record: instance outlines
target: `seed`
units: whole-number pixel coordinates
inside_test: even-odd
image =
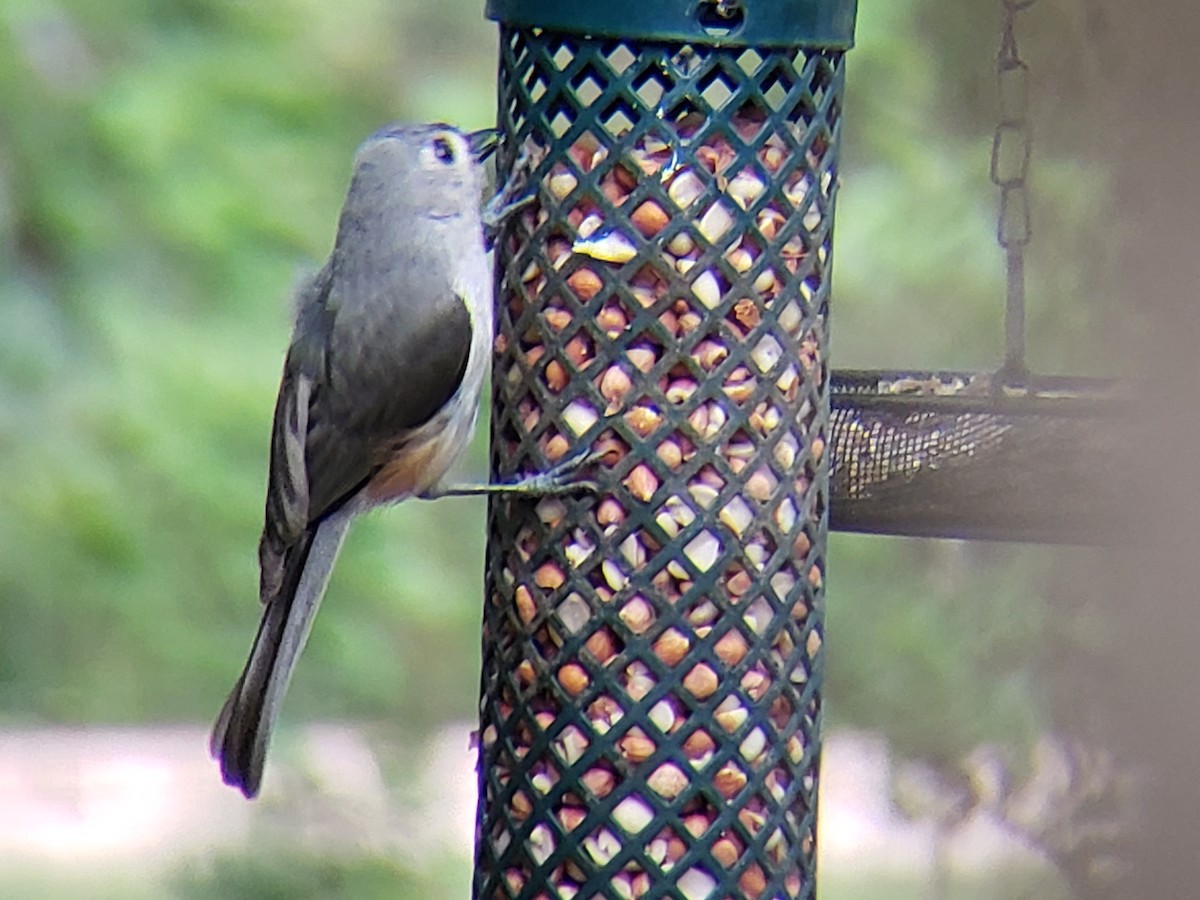
[[[586,788],[597,798],[603,798],[609,794],[615,785],[614,775],[608,770],[600,768],[591,768],[581,776],[581,780]]]
[[[563,200],[573,191],[578,184],[578,180],[572,172],[563,170],[552,174],[549,179],[549,189],[553,196],[558,200]]]
[[[761,195],[765,187],[763,181],[751,169],[746,169],[734,176],[729,182],[726,191],[742,209],[746,209],[756,199]]]
[[[644,502],[648,502],[657,490],[659,485],[658,478],[649,467],[644,464],[638,464],[625,479],[624,483],[634,497]]]
[[[712,695],[717,689],[719,682],[717,675],[707,664],[701,663],[693,667],[683,679],[683,686],[695,697],[702,700]]]
[[[640,729],[635,726],[617,742],[619,751],[624,757],[632,762],[640,762],[650,757],[656,749],[656,744]]]
[[[750,476],[746,483],[746,494],[756,500],[764,502],[769,500],[778,482],[771,473],[764,468],[759,470]]]
[[[601,564],[601,572],[606,584],[614,591],[619,591],[625,587],[628,583],[628,578],[622,571],[615,561],[611,559],[605,559]]]
[[[766,891],[766,877],[760,865],[753,863],[742,872],[738,882],[740,889],[749,900],[757,900]]]
[[[632,223],[643,236],[649,238],[659,233],[669,223],[669,217],[659,204],[651,200],[647,200],[635,209],[630,217]]]
[[[714,244],[732,228],[734,223],[733,217],[723,203],[716,201],[705,212],[697,224],[697,230],[705,239]]]
[[[730,528],[736,535],[740,536],[749,528],[753,521],[753,511],[740,496],[736,496],[719,512],[719,520]]]
[[[563,806],[558,813],[559,819],[566,831],[573,831],[586,817],[586,810],[580,807],[572,806]]]
[[[530,857],[540,866],[548,859],[555,849],[555,842],[553,833],[547,824],[542,823],[534,827],[528,839]]]
[[[626,356],[636,369],[644,373],[648,373],[653,367],[657,359],[655,351],[649,347],[639,347],[635,346],[629,348],[626,352]]]
[[[545,370],[545,378],[547,385],[553,392],[557,393],[565,387],[568,381],[567,373],[561,363],[556,360],[552,360],[547,363]]]
[[[755,258],[749,251],[741,247],[737,247],[728,252],[726,257],[732,268],[740,274],[748,271],[753,265]]]
[[[661,442],[656,449],[656,454],[661,461],[672,471],[676,470],[682,463],[682,452],[677,442],[671,439],[668,439]]]
[[[712,270],[707,270],[699,275],[691,285],[692,292],[703,306],[709,309],[714,308],[719,305],[721,298],[721,289],[716,277]]]
[[[705,530],[701,532],[685,546],[684,552],[689,561],[701,572],[706,572],[714,566],[719,558],[722,548],[719,539],[709,531]]]
[[[674,204],[681,210],[687,209],[704,191],[704,184],[692,169],[681,169],[675,175],[668,187],[668,195]]]
[[[728,357],[728,350],[721,342],[711,339],[705,339],[698,343],[693,350],[691,356],[699,365],[707,371],[711,371],[719,365],[722,361]]]
[[[678,664],[685,656],[690,646],[690,641],[677,629],[671,628],[666,631],[654,642],[653,649],[657,657],[665,664],[672,667]]]
[[[625,418],[632,429],[641,437],[645,438],[655,431],[662,421],[662,415],[649,406],[639,405],[630,409]]]
[[[727,665],[732,667],[738,664],[744,657],[748,650],[748,645],[746,640],[740,632],[735,629],[731,629],[717,641],[714,647],[714,653]]]
[[[557,589],[565,583],[565,574],[560,566],[556,562],[548,561],[538,567],[534,575],[534,581],[540,587],[549,590]]]
[[[602,289],[603,283],[599,275],[587,267],[578,269],[567,278],[567,282],[580,300],[585,302],[592,299]]]
[[[686,900],[707,900],[712,897],[717,885],[716,881],[709,873],[699,866],[694,866],[681,874],[675,885]]]
[[[627,797],[616,805],[612,812],[613,819],[622,830],[629,834],[636,834],[642,831],[653,821],[654,815],[652,808],[642,799],[635,795]]]
[[[562,420],[576,436],[581,436],[599,420],[599,415],[585,400],[574,400],[563,410]]]
[[[585,850],[594,862],[600,866],[607,865],[621,849],[621,842],[607,829],[600,829],[597,833],[585,837],[583,842]],[[538,862],[539,866],[545,860]]]
[[[571,315],[567,311],[560,308],[553,307],[546,309],[543,313],[543,317],[550,328],[557,332],[561,331],[571,323]]]
[[[682,770],[672,763],[664,763],[653,772],[647,779],[647,785],[658,794],[666,799],[674,799],[688,786],[689,780]]]
[[[691,253],[695,248],[695,242],[692,236],[688,231],[684,230],[679,232],[670,239],[666,246],[667,251],[671,254],[677,257],[684,257]]]
[[[535,618],[537,610],[531,593],[528,587],[524,585],[518,585],[515,591],[515,604],[518,615],[523,623],[527,625]]]
[[[578,334],[567,342],[565,349],[566,356],[578,371],[584,369],[590,364],[594,357],[594,351],[589,339],[582,334]]]
[[[676,720],[675,712],[668,700],[664,699],[655,704],[647,714],[649,718],[663,734],[668,734],[673,730]]]
[[[625,510],[621,506],[613,497],[606,497],[597,507],[596,515],[597,521],[601,526],[605,526],[623,523],[626,516]]]
[[[619,365],[611,365],[603,374],[599,385],[601,394],[610,404],[605,413],[610,415],[618,409],[623,399],[633,386],[629,375]]]
[[[743,789],[748,781],[747,775],[739,768],[732,763],[728,763],[717,771],[713,777],[713,785],[720,794],[727,799],[731,799]]]
[[[590,682],[589,676],[582,666],[576,663],[568,663],[560,668],[558,672],[558,680],[565,690],[573,696],[578,696],[587,688]]]
[[[620,306],[610,303],[603,307],[596,317],[597,324],[604,329],[607,336],[612,339],[620,335],[628,326],[628,318]]]
[[[728,578],[726,586],[729,594],[735,597],[740,597],[749,591],[752,586],[752,580],[749,574],[744,570],[740,570]]]
[[[623,606],[619,613],[621,619],[632,633],[640,635],[646,631],[654,621],[655,617],[652,609],[648,602],[640,596],[635,595]]]
[[[683,749],[686,756],[693,764],[702,764],[715,750],[715,741],[707,732],[697,729],[684,742]]]
[[[685,403],[695,392],[698,386],[694,380],[690,378],[678,378],[669,383],[665,392],[667,400],[675,404]]]
[[[737,846],[731,837],[727,836],[723,836],[714,842],[711,848],[711,852],[713,856],[720,864],[726,868],[732,867],[740,857],[740,853]]]
[[[602,628],[591,635],[585,643],[587,649],[600,664],[607,664],[616,654],[616,649],[611,632]]]

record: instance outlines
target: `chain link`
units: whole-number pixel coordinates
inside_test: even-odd
[[[1037,0],[1002,0],[1003,14],[1000,45],[996,65],[999,117],[993,140],[990,170],[991,180],[1000,190],[996,238],[1006,257],[1005,360],[1000,380],[1004,384],[1024,381],[1027,374],[1025,359],[1025,301],[1024,250],[1031,238],[1028,178],[1032,147],[1031,132],[1028,118],[1029,70],[1019,55],[1016,33],[1017,14],[1030,8]]]

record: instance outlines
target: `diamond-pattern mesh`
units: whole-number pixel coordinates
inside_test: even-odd
[[[599,493],[491,501],[480,732],[480,807],[476,898],[812,898],[819,747],[822,605],[828,494],[826,320],[843,53],[596,40],[504,26],[501,33],[500,124],[508,137],[499,172],[509,177],[523,147],[539,199],[512,219],[497,246],[498,345],[493,387],[492,466],[499,477],[547,469],[585,446],[605,452],[592,471]]]

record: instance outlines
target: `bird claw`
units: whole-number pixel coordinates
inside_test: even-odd
[[[491,249],[505,222],[514,214],[536,200],[536,189],[527,180],[533,158],[529,150],[523,147],[520,151],[514,164],[510,178],[483,207],[481,216],[487,247]]]
[[[571,478],[582,468],[600,460],[606,455],[606,451],[598,451],[586,446],[548,469],[522,478],[510,485],[515,492],[536,495],[555,495],[585,492],[598,493],[600,489],[598,483],[592,480],[575,480]]]

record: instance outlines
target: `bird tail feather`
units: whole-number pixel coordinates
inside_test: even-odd
[[[223,780],[250,798],[258,794],[269,740],[300,653],[304,647],[354,513],[345,507],[309,529],[289,555],[281,590],[266,601],[259,629],[245,668],[219,714],[210,739],[210,753],[220,764]]]

